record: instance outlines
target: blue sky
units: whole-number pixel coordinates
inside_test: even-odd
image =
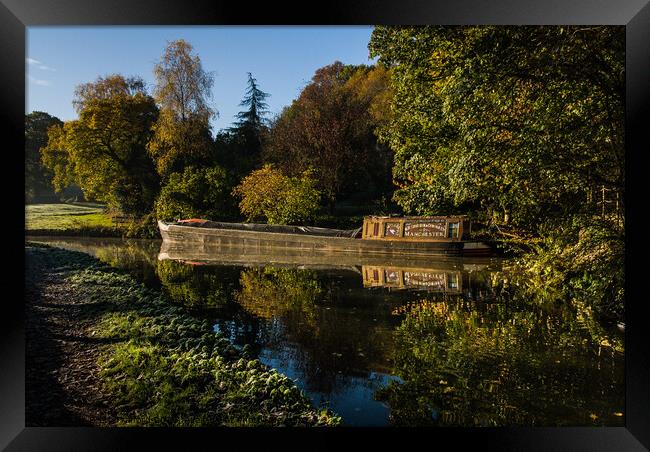
[[[147,82],[150,93],[154,86],[153,66],[162,55],[167,42],[182,38],[191,43],[201,59],[204,70],[213,72],[215,77],[212,103],[220,115],[213,122],[214,131],[231,126],[246,88],[247,72],[251,72],[258,82],[261,89],[271,95],[267,100],[271,114],[275,114],[297,97],[300,91],[310,80],[316,69],[339,60],[346,64],[370,64],[367,46],[372,30],[370,26],[266,26],[211,26],[177,27],[148,26],[128,27],[77,27],[28,27],[27,33],[26,78],[26,112],[44,111],[63,120],[77,118],[72,103],[74,89],[78,84],[93,81],[99,76],[115,73],[140,76]]]

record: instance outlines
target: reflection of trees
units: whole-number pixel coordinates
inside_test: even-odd
[[[239,269],[231,267],[221,267],[195,266],[169,260],[157,261],[156,271],[161,283],[170,296],[176,301],[188,307],[195,308],[206,308],[222,306],[228,303],[234,290],[232,282],[236,281]]]
[[[405,383],[392,382],[376,394],[390,404],[392,422],[397,425],[462,425],[466,426],[622,424],[622,418],[613,414],[623,411],[624,385],[620,355],[609,348],[591,347],[583,342],[588,336],[575,315],[556,308],[546,310],[529,306],[524,310],[514,310],[503,303],[488,305],[469,303],[433,302],[424,300],[410,306],[402,323],[396,330],[395,372]]]
[[[87,253],[95,256],[103,262],[111,266],[127,270],[134,275],[146,285],[156,287],[158,284],[155,269],[160,245],[160,241],[150,240],[141,240],[133,239],[127,240],[111,238],[58,237],[54,239],[47,239],[46,243],[63,248]]]
[[[98,258],[112,266],[124,268],[131,270],[146,267],[153,269],[157,261],[157,257],[160,246],[158,241],[148,241],[124,240],[119,242],[102,244],[96,249],[95,253]]]
[[[300,271],[292,269],[270,268],[255,268],[243,271],[240,276],[241,290],[235,295],[235,299],[249,312],[271,321],[274,317],[285,316],[293,314],[298,316],[308,323],[313,324],[315,317],[315,305],[317,297],[322,292],[314,271]]]
[[[244,270],[240,276],[241,289],[234,298],[249,312],[271,321],[270,346],[282,355],[280,359],[286,362],[292,361],[309,389],[329,393],[343,388],[347,383],[345,376],[353,375],[367,377],[369,368],[375,369],[381,365],[376,363],[385,357],[390,346],[392,326],[386,324],[394,322],[389,308],[374,295],[358,287],[357,275],[353,275],[353,281],[331,281],[323,275],[310,270],[267,268]],[[273,342],[277,341],[298,343],[296,347],[285,344],[275,348]],[[350,292],[352,283],[356,289]]]

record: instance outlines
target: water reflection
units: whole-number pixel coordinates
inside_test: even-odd
[[[398,289],[410,288],[431,291],[454,293],[462,293],[461,278],[461,273],[458,271],[447,271],[430,268],[425,269],[419,268],[402,268],[390,267],[362,266],[363,283],[364,287],[384,287]]]
[[[211,268],[191,263],[183,263],[172,261],[157,261],[155,271],[163,287],[174,300],[188,307],[195,309],[203,309],[216,308],[227,304],[232,297],[234,290],[235,281],[239,274],[239,269],[230,267]]]
[[[358,256],[306,255],[299,252],[265,255],[254,249],[195,250],[189,256],[180,249],[158,249],[160,242],[68,239],[58,238],[49,243],[91,253],[110,264],[127,269],[150,284],[157,284],[177,302],[213,322],[215,328],[248,352],[297,381],[315,403],[331,406],[350,425],[427,425],[450,426],[565,425],[623,425],[624,388],[621,338],[613,337],[594,322],[588,311],[551,300],[538,301],[532,288],[519,284],[497,260],[383,260]]]
[[[43,243],[70,250],[83,252],[96,257],[109,265],[127,270],[149,287],[160,288],[160,282],[156,270],[161,242],[160,240],[108,238],[54,236],[28,236],[25,241]]]
[[[614,408],[622,409],[624,384],[618,355],[611,349],[602,350],[586,344],[577,324],[564,316],[563,310],[519,305],[490,304],[484,305],[474,302],[443,302],[433,299],[423,299],[405,306],[396,313],[404,318],[396,330],[394,370],[405,383],[391,383],[377,393],[377,398],[388,402],[392,409],[391,421],[397,425],[492,426],[515,425],[566,425],[621,424]]]

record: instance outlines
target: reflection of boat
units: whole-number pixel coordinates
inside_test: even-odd
[[[203,263],[214,265],[259,266],[268,266],[317,269],[354,269],[359,272],[362,266],[370,266],[388,268],[434,268],[447,271],[469,271],[482,270],[499,264],[494,259],[486,257],[468,257],[438,256],[434,257],[410,256],[367,255],[358,253],[334,253],[326,251],[313,251],[305,249],[287,248],[276,248],[252,246],[222,245],[199,245],[191,243],[162,241],[158,256],[158,260],[172,260],[184,262]]]
[[[324,252],[343,255],[425,257],[429,256],[456,255],[484,256],[493,254],[492,248],[484,242],[469,240],[469,220],[463,216],[450,217],[365,217],[363,227],[353,230],[343,230],[298,226],[289,226],[214,222],[200,219],[184,220],[171,223],[160,221],[158,223],[163,242],[169,244],[182,244],[188,250],[193,247],[209,255],[209,247],[235,247],[248,246],[258,248],[262,254],[279,249],[287,249],[303,251],[310,253]]]
[[[462,276],[460,271],[443,270],[438,268],[412,268],[363,266],[362,271],[363,283],[364,287],[379,287],[399,289],[409,288],[422,289],[429,291],[437,291],[449,293],[462,293]]]

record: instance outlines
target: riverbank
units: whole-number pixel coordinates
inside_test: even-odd
[[[26,426],[114,426],[308,426],[337,425],[341,420],[327,412],[315,410],[292,381],[235,348],[223,337],[212,331],[210,325],[191,316],[181,307],[172,305],[161,293],[145,288],[128,275],[116,270],[85,254],[55,248],[27,245],[26,250],[26,327],[27,351]]]
[[[100,204],[88,203],[75,203],[71,204],[59,203],[52,204],[33,204],[25,206],[25,236],[75,236],[98,237],[122,237],[127,231],[125,225],[118,222],[106,211],[106,207]]]
[[[140,218],[132,218],[122,217],[117,213],[109,211],[105,205],[93,203],[57,203],[53,204],[33,204],[25,206],[25,236],[54,236],[87,237],[143,238],[148,239],[160,237],[155,219],[150,214]]]
[[[93,203],[56,203],[52,204],[31,204],[25,206],[25,234],[30,237],[35,236],[101,237],[156,239],[160,238],[156,218],[151,214],[138,219],[125,219],[109,212],[104,205]],[[314,221],[312,226],[339,229],[354,229],[363,223],[363,215],[345,215],[341,216],[319,215]],[[242,218],[234,218],[227,221],[242,222]]]

